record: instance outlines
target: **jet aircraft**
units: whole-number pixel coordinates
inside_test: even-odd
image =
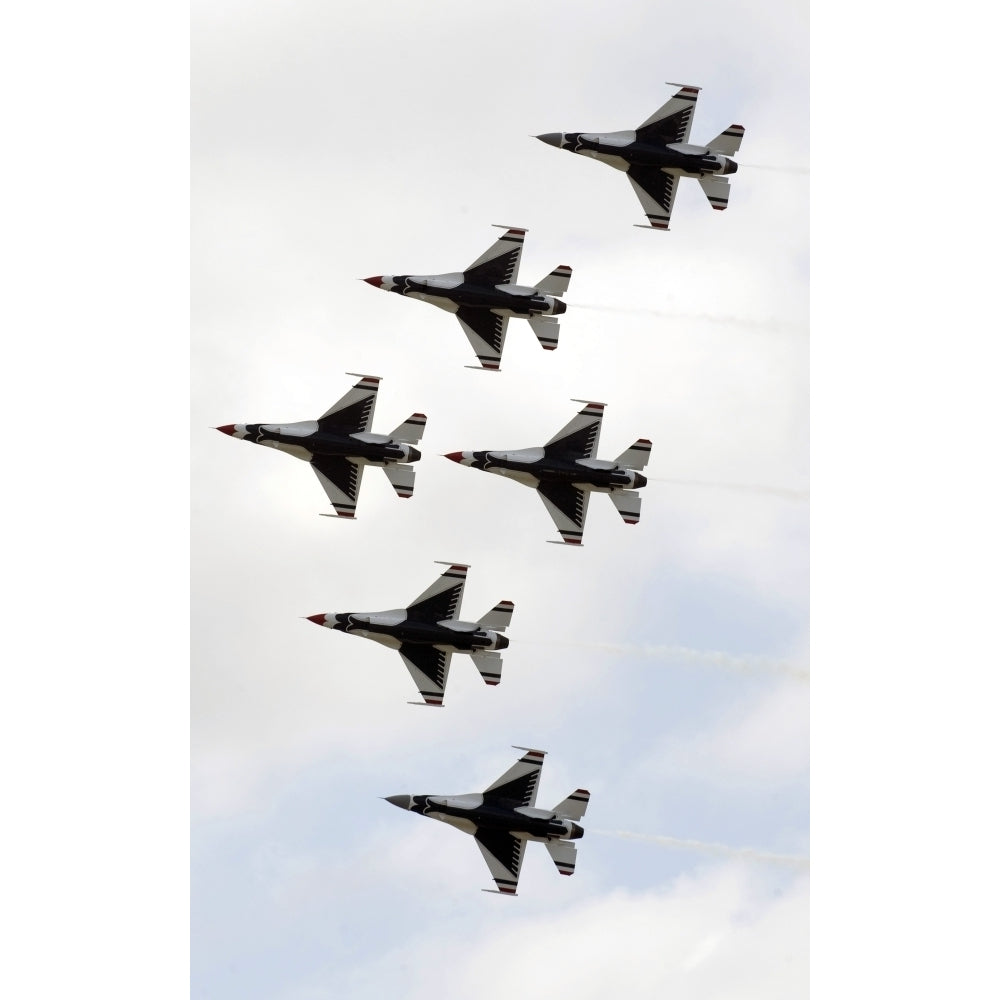
[[[566,294],[572,272],[571,267],[560,265],[535,286],[516,285],[523,239],[527,230],[511,228],[463,272],[432,275],[382,275],[361,279],[377,288],[424,301],[455,314],[475,353],[483,370],[498,371],[509,317],[526,317],[543,349],[553,351],[558,345],[559,325],[556,316],[567,310],[560,297]]]
[[[550,811],[534,807],[536,791],[545,755],[542,751],[515,746],[527,752],[519,761],[481,793],[452,796],[428,795],[396,795],[385,798],[391,804],[444,822],[474,836],[497,886],[497,890],[482,890],[515,896],[526,841],[536,841],[544,843],[559,872],[571,876],[575,871],[576,847],[571,841],[581,838],[585,831],[576,821],[583,819],[590,797],[589,790],[577,789]]]
[[[308,620],[331,629],[370,639],[399,651],[426,705],[442,708],[452,654],[456,652],[470,654],[485,683],[492,686],[500,683],[502,660],[499,651],[508,647],[509,639],[502,634],[510,623],[514,608],[512,601],[502,601],[476,623],[458,620],[468,565],[443,563],[449,567],[431,586],[405,608],[379,612],[326,613],[309,616]]]
[[[535,137],[547,144],[596,159],[626,172],[648,218],[650,228],[668,230],[677,183],[680,177],[696,177],[714,210],[723,210],[727,207],[730,191],[729,181],[724,175],[736,173],[738,165],[732,158],[739,150],[745,131],[744,126],[732,124],[703,147],[687,142],[700,87],[682,86],[669,101],[633,130],[604,133],[547,133]]]
[[[627,524],[639,523],[641,499],[635,491],[647,484],[647,479],[637,471],[645,467],[651,451],[651,441],[641,438],[613,461],[595,459],[605,403],[585,402],[584,408],[563,428],[543,446],[513,451],[467,451],[450,453],[443,456],[457,463],[499,475],[535,488],[553,519],[565,544],[581,545],[590,492],[606,492]]]
[[[218,430],[228,435],[277,449],[309,462],[321,483],[338,517],[354,518],[362,476],[366,465],[381,466],[399,497],[408,498],[413,495],[415,475],[412,463],[420,459],[422,454],[413,445],[419,442],[426,424],[426,415],[416,412],[388,435],[372,434],[371,428],[380,378],[349,373],[361,379],[352,389],[317,420],[283,424],[240,424],[219,426]]]

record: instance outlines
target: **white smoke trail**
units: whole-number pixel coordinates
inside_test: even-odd
[[[517,638],[518,644],[532,644],[595,649],[630,656],[670,661],[685,661],[709,665],[745,674],[756,674],[762,672],[778,674],[808,683],[810,678],[809,670],[784,662],[761,656],[736,656],[720,651],[697,650],[686,647],[669,645],[629,644],[594,642],[577,642],[557,640],[537,640]]]
[[[739,167],[741,170],[745,168],[779,172],[802,175],[808,175],[810,171],[809,167],[804,167],[773,165],[748,164],[741,161]]]
[[[755,484],[748,484],[717,482],[651,477],[647,477],[649,482],[661,482],[676,485],[747,492],[770,495],[792,501],[809,502],[809,491],[794,490]]]
[[[808,872],[810,865],[809,858],[791,855],[784,855],[747,848],[735,848],[716,843],[615,830],[594,830],[588,827],[587,834],[637,840],[654,843],[667,847],[693,850],[704,854],[786,866]]]
[[[794,333],[803,330],[805,323],[797,324],[771,319],[758,319],[720,314],[694,313],[681,311],[606,305],[574,302],[571,307],[575,310],[579,309],[637,315],[643,315],[667,319],[698,321],[728,325],[737,325],[763,331],[781,333]]]

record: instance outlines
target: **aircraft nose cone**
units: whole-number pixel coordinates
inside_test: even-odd
[[[455,452],[446,454],[442,456],[454,462],[458,463],[462,463],[463,453],[458,451],[457,451]]]
[[[405,810],[409,810],[411,801],[411,795],[395,795],[393,796],[385,797],[385,801]]]
[[[235,434],[235,425],[223,425],[216,428],[218,430],[223,433],[231,436]]]
[[[362,280],[367,283],[375,287],[381,287],[382,283],[382,276],[374,276],[370,277],[364,278]]]
[[[318,614],[311,616],[307,616],[307,620],[319,625],[325,625],[326,614]]]
[[[561,148],[563,138],[563,134],[559,133],[548,133],[544,134],[538,135],[534,137],[556,148]]]

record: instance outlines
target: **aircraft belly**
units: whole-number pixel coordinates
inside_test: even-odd
[[[566,839],[561,837],[555,836],[536,835],[531,833],[517,831],[517,836],[523,839],[541,843],[554,841],[555,840]]]
[[[450,299],[445,297],[418,292],[409,292],[406,297],[417,299],[428,303],[450,313],[456,313],[460,307]]]
[[[590,157],[619,170],[628,171],[630,164],[623,156],[592,150],[580,150],[579,155]]]
[[[393,649],[399,649],[402,644],[400,640],[394,636],[379,632],[352,629],[348,634],[354,635],[372,640]]]
[[[311,461],[313,457],[313,453],[307,448],[301,445],[292,444],[285,442],[268,440],[259,442],[266,446],[279,450],[299,459],[307,461]]]
[[[525,471],[505,468],[494,467],[487,471],[513,480],[536,489],[540,483],[540,479],[536,476]]]
[[[477,832],[477,824],[470,819],[449,814],[431,811],[426,813],[428,817],[433,818],[453,826],[463,832],[473,835]]]

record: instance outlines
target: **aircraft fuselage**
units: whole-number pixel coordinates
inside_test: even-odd
[[[623,468],[610,461],[594,459],[573,459],[545,456],[545,448],[508,452],[462,452],[461,464],[516,480],[535,487],[542,483],[565,483],[596,492],[611,492],[641,488],[647,484],[647,479],[637,471]]]
[[[534,287],[513,285],[484,285],[467,282],[462,274],[412,275],[384,276],[382,288],[408,297],[422,300],[451,312],[456,312],[460,309],[484,309],[515,317],[525,317],[535,315],[557,315],[566,312],[566,304],[557,297],[540,293]]]
[[[674,174],[695,177],[711,174],[731,174],[737,172],[738,164],[729,157],[719,153],[714,153],[707,147],[686,143],[659,144],[638,139],[635,130],[610,133],[568,133],[562,135],[561,148],[600,160],[618,169],[626,170],[633,165],[664,169]]]
[[[407,619],[405,609],[395,611],[372,613],[335,613],[333,629],[367,638],[393,646],[412,644],[433,646],[445,650],[470,653],[481,650],[500,650],[508,647],[509,639],[490,629],[485,629],[475,623],[452,620],[437,622],[426,622]]]
[[[389,801],[409,810],[450,824],[468,832],[485,829],[511,833],[523,838],[538,841],[569,840],[582,838],[584,831],[580,825],[551,811],[525,806],[515,806],[507,800],[488,798],[480,793],[455,796],[422,795],[412,796],[393,796]],[[397,800],[409,799],[409,806],[403,804]]]
[[[303,421],[289,424],[267,424],[235,425],[231,435],[285,452],[303,460],[310,461],[314,455],[346,457],[360,464],[375,465],[388,465],[419,460],[420,452],[413,446],[397,442],[385,435],[361,432],[346,434],[319,430],[318,421]]]

